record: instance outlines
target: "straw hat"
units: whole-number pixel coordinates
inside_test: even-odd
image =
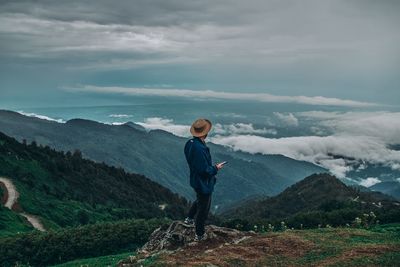
[[[193,122],[192,127],[191,125],[190,131],[193,136],[199,137],[204,135],[208,133],[210,130],[212,126],[212,124],[208,119],[200,118]]]

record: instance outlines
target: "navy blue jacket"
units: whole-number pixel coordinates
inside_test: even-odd
[[[184,149],[184,153],[189,166],[190,172],[190,185],[197,191],[199,191],[204,194],[210,194],[213,192],[216,181],[215,175],[217,174],[218,170],[216,166],[212,165],[212,161],[209,149],[202,140],[198,137],[193,137],[186,142]]]

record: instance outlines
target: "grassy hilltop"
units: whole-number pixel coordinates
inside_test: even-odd
[[[140,264],[144,266],[213,266],[256,266],[361,266],[397,266],[400,259],[400,224],[392,224],[388,225],[376,226],[369,229],[355,228],[328,228],[301,230],[289,230],[281,232],[272,232],[264,233],[235,245],[228,245],[216,248],[211,242],[202,246],[194,247],[168,255],[161,255],[149,258]],[[59,265],[56,267],[89,266],[87,267],[116,266],[121,259],[134,255],[134,253],[124,253],[120,254],[74,261]]]

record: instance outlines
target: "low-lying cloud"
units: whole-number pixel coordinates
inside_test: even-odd
[[[300,120],[311,125],[310,130],[319,136],[312,136],[291,137],[283,138],[269,138],[253,135],[229,136],[214,136],[213,142],[229,146],[235,149],[252,153],[275,154],[281,154],[295,159],[308,161],[324,167],[340,178],[344,178],[349,171],[353,170],[353,163],[366,163],[359,165],[365,168],[365,164],[382,164],[388,166],[393,170],[398,170],[400,165],[400,151],[389,148],[391,144],[400,144],[400,113],[383,111],[375,112],[334,112],[313,111],[296,113],[292,116],[279,113],[273,114],[287,122],[292,118],[296,118],[296,123]],[[368,183],[374,181],[370,179]]]
[[[400,112],[389,112],[385,111],[371,112],[334,112],[313,111],[309,112],[302,112],[297,115],[303,119],[308,120],[317,125],[324,128],[334,134],[357,136],[361,135],[364,136],[368,136],[378,138],[388,144],[400,144]]]
[[[360,185],[367,187],[370,187],[376,184],[381,183],[381,180],[375,177],[369,177],[365,179],[360,182]]]
[[[278,112],[274,112],[274,115],[281,121],[288,126],[297,127],[299,124],[299,122],[297,118],[291,113],[286,114]]]
[[[213,130],[215,134],[228,135],[249,134],[265,134],[276,135],[278,130],[274,129],[269,129],[265,128],[259,129],[254,128],[253,124],[249,123],[236,123],[227,125],[223,125],[219,123],[216,123],[213,128]]]
[[[172,133],[178,136],[184,137],[188,137],[191,136],[189,131],[190,127],[190,126],[178,124],[174,124],[173,120],[172,119],[168,119],[157,117],[149,117],[151,118],[146,118],[144,122],[135,122],[135,123],[140,125],[147,129],[151,130],[158,129],[164,130]]]
[[[45,120],[52,121],[60,123],[64,123],[66,122],[62,119],[58,119],[52,118],[47,116],[34,113],[32,113],[21,111],[16,111],[19,113],[26,116],[33,117],[34,117]]]
[[[273,154],[281,154],[294,159],[307,161],[325,167],[340,178],[344,178],[346,174],[351,168],[346,160],[336,158],[339,156],[352,159],[361,160],[371,163],[378,163],[390,166],[400,163],[400,151],[390,150],[382,140],[365,136],[311,136],[297,137],[275,138],[268,138],[252,135],[228,136],[218,136],[212,137],[212,142],[231,147],[235,150],[239,150],[252,153]]]
[[[225,135],[232,136],[230,135],[251,134],[265,134],[276,135],[277,131],[274,129],[268,129],[266,128],[258,129],[253,126],[253,124],[242,123],[224,124],[217,123],[213,125],[211,130],[210,135],[214,134]],[[144,122],[134,122],[140,125],[149,130],[160,129],[173,133],[175,135],[183,137],[191,137],[190,129],[190,125],[177,124],[176,125],[172,119],[157,117],[145,118]]]

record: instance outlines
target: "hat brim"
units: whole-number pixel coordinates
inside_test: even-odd
[[[207,124],[206,126],[202,132],[196,132],[193,125],[191,126],[190,131],[193,136],[199,137],[203,136],[209,132],[212,126],[210,122],[208,121],[207,120]]]

